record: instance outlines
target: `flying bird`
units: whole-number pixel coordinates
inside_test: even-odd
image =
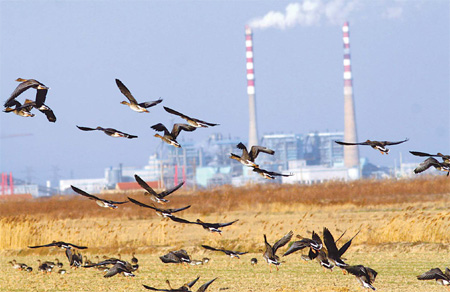
[[[383,141],[375,141],[367,140],[364,142],[352,143],[350,142],[334,141],[338,144],[346,146],[353,145],[368,145],[372,147],[374,149],[378,150],[383,154],[388,154],[390,150],[385,146],[387,146],[400,144],[405,142],[409,140],[408,137],[407,139],[400,141],[395,142]]]
[[[445,268],[445,272],[444,272],[439,268],[434,268],[418,276],[417,277],[418,280],[436,280],[436,282],[444,286],[449,286],[450,284],[450,270],[447,268]]]
[[[422,152],[414,151],[408,151],[412,154],[416,156],[421,156],[438,157],[442,157],[440,158],[444,161],[442,162],[450,163],[450,155],[445,155],[441,153],[434,154],[430,154]]]
[[[174,221],[180,223],[201,225],[204,229],[209,231],[212,232],[216,232],[221,235],[222,231],[222,230],[219,229],[223,227],[229,226],[238,221],[239,219],[226,223],[208,223],[204,222],[199,219],[196,220],[196,222],[189,221],[175,216],[170,216],[169,218]]]
[[[121,137],[131,139],[139,137],[137,136],[128,134],[117,130],[112,128],[103,128],[99,126],[96,128],[91,128],[87,127],[77,126],[80,130],[87,131],[91,131],[98,130],[102,131],[107,135],[113,137]]]
[[[177,251],[172,251],[164,255],[159,257],[162,262],[165,263],[174,263],[178,264],[183,263],[190,263],[191,261],[191,259],[186,250],[182,249]]]
[[[143,179],[136,174],[134,175],[135,179],[140,186],[148,192],[144,194],[146,195],[150,195],[152,200],[158,203],[164,204],[170,201],[166,200],[168,199],[163,199],[167,196],[171,194],[183,186],[184,182],[182,182],[176,186],[172,188],[162,192],[158,193],[153,190]]]
[[[240,259],[240,257],[238,256],[245,254],[249,252],[242,252],[227,250],[223,249],[219,249],[206,245],[201,245],[203,248],[214,251],[219,251],[224,253],[232,258],[236,257],[234,258]]]
[[[215,126],[220,124],[209,123],[198,119],[192,118],[179,112],[172,109],[164,106],[164,109],[169,113],[179,116],[187,121],[189,125],[190,125],[197,128],[202,127],[206,128],[210,126]]]
[[[290,231],[279,240],[272,246],[268,243],[265,233],[264,235],[265,247],[265,251],[263,255],[264,259],[266,260],[269,265],[270,271],[271,273],[271,264],[274,264],[278,271],[278,266],[282,263],[279,261],[279,257],[276,254],[277,250],[281,247],[287,244],[291,239],[293,235],[293,231]]]
[[[164,142],[174,146],[174,147],[181,148],[181,146],[177,141],[176,139],[182,130],[187,131],[193,131],[197,128],[195,127],[190,125],[184,124],[174,124],[171,132],[169,132],[167,128],[161,123],[159,123],[152,126],[150,127],[153,129],[159,132],[164,132],[164,135],[162,136],[157,133],[154,136],[161,139]]]
[[[347,266],[343,268],[349,273],[356,276],[356,277],[364,288],[375,290],[377,289],[371,285],[374,283],[374,282],[377,275],[376,271],[368,267],[366,267],[362,265],[357,265],[353,266]]]
[[[140,112],[150,112],[146,109],[152,107],[162,102],[164,100],[160,98],[158,100],[147,102],[138,103],[129,90],[119,79],[115,79],[117,85],[122,94],[129,100],[129,102],[125,101],[123,101],[120,103],[129,106],[133,111]]]
[[[444,162],[440,162],[434,158],[432,157],[430,157],[426,159],[426,160],[419,164],[419,166],[414,169],[414,173],[420,173],[426,170],[431,167],[433,167],[438,170],[441,171],[445,171],[447,172],[447,176],[449,176],[450,170],[450,163]]]
[[[29,246],[27,247],[32,248],[51,247],[57,247],[65,249],[77,248],[78,249],[87,249],[87,247],[85,246],[79,246],[74,244],[68,243],[61,241],[53,241],[53,242],[48,244],[42,245],[33,246]]]
[[[96,200],[95,201],[99,206],[112,209],[116,209],[118,207],[115,205],[119,204],[123,204],[129,202],[127,201],[115,201],[103,199],[99,198],[84,191],[72,185],[71,184],[71,188],[77,193],[83,196],[87,197],[92,200]]]
[[[157,215],[164,217],[162,218],[166,218],[174,215],[171,214],[174,213],[182,211],[186,209],[190,208],[191,205],[189,205],[185,207],[174,209],[161,209],[154,206],[147,205],[129,197],[128,196],[129,201],[139,206],[152,209],[156,211]]]
[[[22,93],[27,90],[31,88],[35,88],[37,91],[41,91],[46,94],[49,87],[46,86],[42,83],[34,79],[27,79],[20,78],[16,79],[17,82],[21,82],[16,88],[4,104],[4,107],[10,107],[15,105],[14,100]]]
[[[15,100],[11,101],[11,106],[5,108],[3,111],[7,113],[12,112],[16,114],[17,115],[24,117],[33,117],[35,116],[31,111],[33,107],[30,103],[34,102],[33,101],[28,99],[26,99],[24,105],[22,105],[19,101]]]
[[[256,163],[255,165],[255,160],[260,152],[266,153],[272,155],[276,152],[275,151],[265,147],[259,146],[252,146],[250,151],[249,153],[246,147],[243,143],[239,143],[236,147],[242,150],[242,155],[240,156],[237,155],[232,153],[231,154],[230,158],[234,159],[238,161],[244,165],[247,166],[255,168],[259,168],[259,167]]]
[[[56,117],[52,109],[46,105],[42,103],[42,104],[38,106],[37,103],[38,102],[27,100],[26,99],[26,103],[23,105],[16,107],[16,110],[20,110],[23,109],[26,111],[30,111],[30,108],[36,108],[41,112],[46,115],[48,121],[51,122],[56,122]]]
[[[293,176],[293,174],[292,173],[288,174],[283,174],[275,172],[265,170],[260,168],[254,167],[253,170],[253,172],[255,172],[262,176],[263,178],[270,179],[275,179],[276,176],[281,176],[286,177]]]
[[[197,277],[196,279],[190,282],[185,284],[179,288],[177,289],[173,289],[169,281],[170,280],[166,280],[167,285],[168,283],[169,289],[160,289],[152,287],[145,285],[143,285],[145,288],[153,291],[157,291],[176,292],[181,292],[185,291],[187,292],[191,291],[189,289],[198,281],[200,277]]]
[[[329,228],[324,227],[323,234],[324,242],[328,252],[328,257],[333,263],[335,265],[341,268],[348,266],[348,264],[344,262],[341,258],[343,254],[347,251],[351,244],[353,239],[359,234],[359,232],[354,236],[339,249],[337,248],[336,243],[338,241],[335,241],[333,236],[329,230],[327,229]]]
[[[324,249],[318,250],[310,249],[308,254],[306,255],[302,255],[301,258],[303,260],[308,261],[316,259],[317,262],[325,269],[327,269],[332,270],[334,266],[328,259],[328,257]]]
[[[313,231],[312,233],[312,237],[311,239],[307,238],[302,238],[300,239],[302,240],[293,242],[291,246],[289,248],[282,256],[286,256],[304,248],[308,247],[316,251],[318,251],[322,249],[323,245],[322,241],[319,235]],[[299,236],[297,235],[297,237],[301,237]]]

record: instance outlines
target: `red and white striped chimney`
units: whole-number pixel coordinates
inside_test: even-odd
[[[343,63],[344,65],[344,136],[344,141],[349,142],[357,142],[357,136],[353,93],[352,80],[352,75],[350,57],[349,28],[349,23],[345,22],[343,26],[344,59]],[[347,168],[357,168],[359,171],[359,151],[358,146],[344,146],[344,163]]]
[[[254,145],[258,145],[257,123],[256,120],[256,111],[255,88],[254,72],[253,53],[252,31],[249,26],[245,26],[246,51],[246,58],[247,80],[247,91],[249,98],[249,127],[248,148]]]

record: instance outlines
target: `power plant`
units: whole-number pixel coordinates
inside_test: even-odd
[[[345,22],[342,29],[343,31],[344,57],[344,75],[343,73],[344,81],[344,141],[353,143],[357,141],[357,136],[354,101],[353,94],[352,77],[350,53],[349,32],[349,23]],[[344,163],[347,168],[352,169],[357,169],[359,174],[359,151],[358,146],[346,146],[344,149]]]
[[[246,54],[247,83],[247,92],[249,99],[249,127],[248,146],[258,145],[258,136],[256,116],[255,86],[253,54],[253,48],[252,31],[248,24],[245,28]]]

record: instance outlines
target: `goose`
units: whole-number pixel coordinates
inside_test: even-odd
[[[445,268],[445,272],[444,272],[439,268],[434,268],[426,272],[421,275],[417,276],[418,281],[419,280],[434,280],[441,285],[445,286],[449,286],[450,284],[450,270],[447,268]]]
[[[159,257],[162,262],[165,263],[173,263],[177,264],[184,263],[191,263],[191,259],[186,250],[182,249],[177,251],[172,251],[164,255]]]
[[[377,275],[376,271],[368,267],[366,267],[362,265],[357,265],[353,266],[347,266],[343,268],[349,273],[356,276],[356,277],[363,287],[369,289],[376,290],[376,288],[372,286],[374,282]]]
[[[80,126],[77,125],[77,126],[80,130],[87,131],[99,130],[104,132],[107,135],[113,137],[121,137],[130,139],[137,138],[138,138],[138,136],[125,133],[112,128],[103,128],[99,126],[96,128],[92,128]]]
[[[20,94],[29,89],[32,88],[36,89],[37,91],[41,91],[46,94],[49,87],[45,86],[44,84],[34,79],[29,79],[17,78],[16,80],[17,82],[21,82],[16,88],[4,104],[4,107],[10,107],[14,105],[15,105],[14,101]]]
[[[255,172],[263,177],[263,178],[268,179],[275,179],[276,176],[280,176],[285,177],[293,176],[293,173],[287,174],[283,174],[275,172],[264,170],[266,169],[256,168],[258,167],[253,167],[253,172]]]
[[[206,245],[201,245],[203,248],[214,251],[219,251],[224,253],[232,258],[235,258],[240,259],[240,255],[246,254],[249,252],[242,252],[227,250],[223,249],[219,249]]]
[[[160,132],[164,132],[163,136],[156,134],[154,136],[161,139],[164,142],[175,147],[180,148],[181,148],[181,146],[177,141],[176,139],[182,130],[187,131],[193,131],[197,128],[195,127],[190,125],[184,124],[174,124],[171,132],[169,132],[167,128],[161,123],[159,123],[152,126],[150,127],[156,131]]]
[[[162,218],[166,218],[174,215],[171,214],[174,213],[182,211],[186,209],[190,208],[191,205],[189,205],[185,207],[174,209],[161,209],[154,206],[150,206],[128,197],[129,201],[139,206],[152,209],[156,211],[157,215],[164,217]]]
[[[353,145],[367,145],[371,146],[374,150],[379,150],[381,154],[388,154],[390,150],[385,146],[387,146],[400,144],[405,142],[409,140],[407,137],[405,140],[393,142],[385,141],[375,141],[367,140],[364,142],[353,143],[349,142],[335,141],[335,143],[346,146]]]
[[[22,108],[26,111],[29,111],[31,106],[32,107],[37,108],[39,111],[46,115],[48,121],[51,122],[56,122],[56,117],[52,109],[48,106],[42,103],[43,104],[37,105],[39,104],[35,101],[25,100],[28,101],[28,102],[23,105],[16,107],[16,110],[21,110]]]
[[[302,260],[309,261],[316,259],[317,262],[325,269],[333,270],[334,264],[329,261],[328,258],[327,254],[324,248],[318,251],[311,248],[310,247],[309,253],[306,255],[302,255],[301,258]]]
[[[169,289],[160,289],[152,287],[145,285],[143,285],[146,289],[154,291],[158,291],[177,292],[181,292],[185,291],[187,292],[191,291],[189,289],[198,281],[200,277],[197,277],[197,278],[190,282],[185,284],[179,288],[177,289],[173,289],[171,285],[169,280],[166,280],[166,282],[169,287]]]
[[[259,146],[252,146],[250,152],[249,152],[244,144],[240,142],[236,147],[242,150],[242,155],[240,156],[237,155],[232,153],[231,154],[230,158],[234,159],[238,161],[244,165],[247,166],[255,168],[259,168],[259,164],[258,166],[255,162],[255,160],[260,152],[266,153],[267,154],[274,155],[275,151],[265,147]]]
[[[169,113],[179,116],[187,121],[189,125],[190,125],[197,128],[202,127],[206,128],[210,126],[216,126],[220,124],[209,123],[198,119],[192,118],[179,112],[172,109],[164,106],[164,109]]]
[[[129,90],[119,79],[115,79],[117,85],[122,94],[129,100],[129,102],[125,101],[123,101],[120,103],[129,106],[132,110],[140,113],[144,112],[148,113],[150,112],[146,109],[152,107],[162,102],[164,100],[160,98],[158,100],[147,102],[138,103]]]
[[[29,104],[33,102],[34,101],[27,99],[26,98],[24,105],[22,105],[19,101],[15,100],[12,101],[12,105],[16,106],[14,108],[10,107],[7,107],[2,111],[7,113],[12,112],[17,115],[24,117],[33,117],[35,116],[31,111],[33,107],[33,106]]]
[[[277,250],[281,247],[287,244],[291,239],[293,235],[293,231],[290,231],[279,240],[272,246],[268,243],[266,235],[264,233],[265,248],[266,246],[265,251],[263,255],[263,257],[269,265],[270,271],[271,273],[271,264],[275,265],[278,272],[278,266],[282,263],[279,261],[279,257],[276,254]]]
[[[42,245],[32,246],[28,246],[28,248],[32,248],[51,247],[58,247],[64,249],[69,249],[73,247],[79,249],[86,249],[89,247],[83,246],[79,246],[74,244],[68,243],[61,241],[53,241],[53,242],[48,244]]]
[[[222,232],[223,231],[219,229],[223,227],[229,226],[238,221],[240,219],[235,220],[231,222],[223,223],[208,223],[204,222],[199,219],[196,220],[196,222],[189,221],[185,219],[174,216],[170,216],[169,218],[174,221],[180,223],[201,225],[204,229],[209,231],[212,232],[217,232],[220,236]]]
[[[136,276],[132,273],[137,269],[136,266],[137,265],[130,265],[128,262],[128,265],[120,261],[118,261],[110,268],[104,276],[106,278],[108,278],[117,275],[115,274],[123,273],[124,276],[130,277],[134,277]]]
[[[322,249],[323,245],[322,241],[319,235],[313,231],[312,233],[312,237],[311,239],[307,238],[302,238],[298,235],[296,236],[302,240],[293,242],[291,246],[289,248],[283,255],[283,257],[293,253],[299,250],[301,250],[307,247],[316,250],[314,251],[318,251]]]
[[[257,258],[252,258],[251,261],[251,265],[254,266],[258,263],[258,262]]]
[[[336,242],[328,228],[324,227],[323,234],[324,242],[328,252],[328,259],[336,266],[343,268],[347,266],[348,266],[348,264],[344,262],[341,258],[343,254],[347,251],[351,244],[353,239],[359,234],[359,231],[347,242],[339,249],[337,249]]]
[[[134,264],[138,264],[138,260],[135,256],[135,255],[134,251],[132,254],[131,263]]]
[[[168,199],[163,199],[167,196],[171,194],[180,188],[184,185],[184,182],[182,182],[176,186],[165,191],[158,193],[157,193],[141,178],[136,174],[134,175],[135,179],[140,186],[147,191],[144,195],[150,195],[152,200],[158,203],[164,204],[170,201],[166,200]]]
[[[431,167],[433,167],[438,170],[441,171],[445,171],[447,172],[447,176],[449,176],[450,170],[450,163],[443,162],[439,162],[439,161],[432,157],[430,157],[426,159],[426,160],[419,164],[419,166],[414,169],[414,173],[418,174],[426,170]]]
[[[84,191],[78,188],[71,185],[71,188],[77,193],[83,196],[87,197],[92,200],[96,200],[95,201],[100,207],[111,208],[109,209],[114,209],[119,208],[115,205],[119,204],[123,204],[129,202],[127,201],[115,201],[103,199],[99,198]]]

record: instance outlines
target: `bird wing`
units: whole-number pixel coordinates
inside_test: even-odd
[[[69,245],[75,248],[80,249],[86,249],[89,247],[84,246],[80,246],[73,244],[69,243],[65,243],[63,244]]]
[[[339,141],[335,141],[335,143],[342,145],[368,145],[368,143],[366,142],[359,142],[355,143],[347,142]]]
[[[446,279],[446,277],[442,271],[438,268],[434,268],[426,272],[421,275],[417,276],[417,279],[419,280],[423,280],[440,279]]]
[[[358,277],[365,275],[367,275],[365,267],[361,265],[357,265],[353,266],[348,266],[344,268],[349,272],[349,273]]]
[[[163,211],[153,206],[147,205],[136,200],[129,197],[128,196],[129,201],[130,201],[135,204],[139,206],[153,209],[159,211]]]
[[[153,129],[160,132],[164,132],[164,135],[170,135],[169,131],[168,130],[162,123],[157,123],[159,124],[156,124],[150,127]]]
[[[133,96],[129,90],[119,79],[115,79],[117,85],[122,94],[132,103],[137,104],[137,102],[135,98]]]
[[[136,174],[134,175],[135,179],[139,185],[152,195],[157,196],[157,194],[145,181]]]
[[[271,245],[268,243],[266,235],[264,234],[265,249],[264,256],[267,256],[268,259],[273,258],[274,252],[274,251]]]
[[[293,233],[294,232],[290,231],[274,244],[273,247],[274,253],[276,253],[277,249],[287,244],[291,239],[293,235]]]
[[[146,102],[139,103],[139,106],[146,108],[148,108],[156,105],[162,102],[164,100],[160,98],[159,99],[154,101]]]
[[[198,281],[200,277],[197,277],[197,278],[190,282],[186,284],[190,289],[197,281]]]
[[[33,246],[28,246],[28,248],[37,248],[46,247],[57,246],[56,242],[51,242],[53,243],[43,245]]]
[[[4,104],[5,107],[11,106],[13,105],[12,101],[22,93],[35,85],[39,83],[35,80],[31,79],[32,80],[28,80],[19,84]]]
[[[358,231],[353,237],[342,246],[339,250],[339,256],[341,257],[346,251],[350,246],[352,242],[353,239],[358,235],[360,231]]]
[[[324,226],[323,235],[324,242],[330,256],[333,255],[338,255],[339,253],[337,248],[333,237],[329,230],[325,227]]]
[[[79,194],[87,197],[91,199],[103,201],[103,200],[93,195],[89,194],[86,192],[78,188],[73,186],[72,184],[71,187],[75,192]]]
[[[125,266],[122,263],[118,262],[112,266],[104,276],[106,278],[112,277],[113,276],[121,272],[126,272],[127,270]]]
[[[56,117],[53,111],[47,106],[46,106],[47,108],[42,110],[41,108],[40,111],[45,114],[49,122],[56,122]]]
[[[209,286],[210,284],[214,282],[217,278],[213,279],[207,282],[201,286],[199,288],[197,291],[198,292],[202,292],[206,291],[206,290]]]
[[[387,141],[383,141],[381,142],[385,145],[395,145],[403,143],[409,140],[407,137],[405,140],[393,142]]]
[[[169,292],[172,290],[163,289],[159,289],[145,285],[143,283],[144,288],[149,289],[147,290],[158,291],[164,291]]]
[[[217,227],[225,227],[231,225],[236,222],[240,220],[238,219],[235,220],[231,222],[223,223],[215,223],[219,226]]]
[[[408,151],[412,154],[416,156],[425,156],[436,157],[440,155],[435,155],[422,152],[416,151]]]
[[[250,160],[251,158],[245,145],[241,142],[236,146],[239,150],[240,148],[243,152],[241,156],[242,159]]]
[[[169,213],[174,213],[182,211],[191,207],[191,205],[186,206],[181,208],[173,209],[167,209],[162,211],[165,211]]]
[[[441,165],[439,161],[432,157],[430,157],[418,165],[419,166],[414,169],[414,173],[420,173],[426,170],[432,166],[437,167],[438,167]]]
[[[187,131],[193,131],[197,128],[196,127],[186,124],[176,123],[178,124],[174,124],[172,130],[171,134],[174,139],[176,139],[176,138],[182,130]]]
[[[116,201],[110,200],[100,199],[99,197],[99,200],[112,204],[123,204],[129,202],[127,201]]]
[[[168,107],[164,106],[164,109],[169,113],[179,116],[184,119],[191,119],[190,117],[183,114],[179,112]]]
[[[251,150],[250,156],[254,161],[260,152],[263,152],[272,155],[276,152],[275,151],[271,149],[265,147],[259,146],[253,146],[252,145]]]
[[[323,245],[322,241],[319,235],[313,231],[312,234],[312,240],[313,240],[319,244],[319,245]]]
[[[37,108],[41,107],[44,103],[45,102],[47,93],[48,93],[48,89],[38,89],[36,93],[36,100],[35,98],[36,106]]]
[[[157,194],[158,198],[163,198],[169,195],[177,190],[183,186],[185,182],[184,181],[182,182],[176,186],[172,188],[162,192],[159,194]]]
[[[289,248],[283,255],[284,256],[286,256],[295,252],[299,250],[301,250],[309,246],[305,241],[301,240],[302,241],[296,241],[292,243],[292,244]]]
[[[188,224],[200,224],[196,222],[193,222],[186,220],[185,219],[174,216],[173,216],[168,217],[172,220],[176,222]]]
[[[219,249],[217,249],[216,248],[206,245],[201,245],[203,248],[214,251],[223,251]]]
[[[79,126],[77,124],[77,128],[79,128],[81,130],[85,131],[89,131],[98,130],[96,128],[92,128]]]

